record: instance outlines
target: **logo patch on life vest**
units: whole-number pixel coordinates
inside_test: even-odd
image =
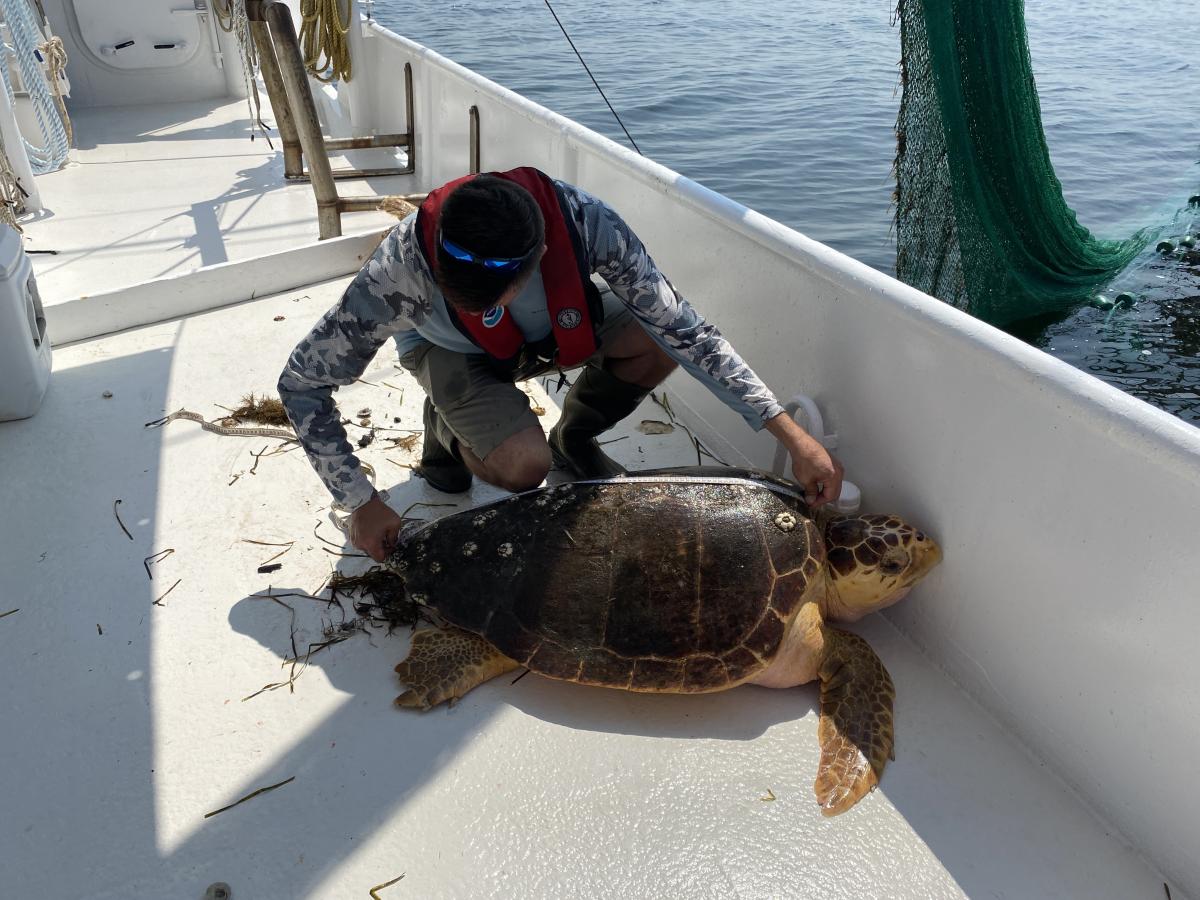
[[[572,329],[578,326],[582,321],[582,315],[577,309],[571,308],[567,308],[559,311],[556,318],[557,324],[564,329]]]
[[[505,310],[503,306],[496,306],[486,311],[482,317],[482,322],[485,327],[490,328],[494,327],[502,320]]]

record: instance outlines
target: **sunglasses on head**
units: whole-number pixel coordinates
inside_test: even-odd
[[[445,238],[444,234],[439,234],[439,240],[442,249],[452,257],[458,260],[475,264],[491,270],[500,271],[511,271],[520,267],[532,253],[532,249],[521,256],[516,258],[491,258],[479,256]]]

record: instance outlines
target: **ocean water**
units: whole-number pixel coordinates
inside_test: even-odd
[[[899,33],[893,25],[894,0],[833,5],[825,0],[613,0],[606,3],[550,0],[643,154],[888,274],[894,272],[890,170],[895,149],[893,128],[898,107]],[[1198,65],[1191,61],[1200,31],[1200,18],[1183,6],[1158,0],[1032,0],[1027,5],[1027,24],[1048,143],[1067,201],[1097,237],[1125,237],[1142,227],[1169,223],[1189,196],[1200,192],[1200,131],[1196,129]],[[1110,312],[1089,306],[1021,324],[1011,330],[1027,341],[1185,419],[1200,423],[1200,265],[1156,262],[1150,253],[1117,284],[1141,296],[1135,307]],[[546,106],[627,145],[627,140],[541,0],[417,4],[375,0],[372,15],[391,28]]]

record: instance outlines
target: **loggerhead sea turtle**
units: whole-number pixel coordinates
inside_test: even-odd
[[[666,469],[535,489],[432,521],[407,526],[386,565],[403,578],[409,598],[436,611],[446,626],[418,631],[396,673],[409,689],[395,700],[398,706],[426,709],[461,695],[499,674],[522,667],[558,680],[641,692],[707,693],[751,683],[781,689],[820,679],[820,759],[814,792],[825,815],[842,813],[875,787],[893,748],[893,681],[865,639],[825,623],[850,622],[897,601],[942,558],[936,542],[893,515],[821,516],[819,528],[795,484],[752,470],[721,468]]]

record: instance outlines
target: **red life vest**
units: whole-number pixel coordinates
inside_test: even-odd
[[[596,352],[594,325],[602,316],[599,294],[591,279],[580,236],[565,212],[556,187],[548,176],[533,167],[522,167],[507,171],[488,174],[513,182],[529,191],[541,210],[545,224],[546,251],[540,264],[552,329],[553,347],[538,348],[542,356],[556,355],[559,366],[577,365]],[[515,364],[526,345],[525,338],[508,313],[498,317],[459,314],[447,303],[451,319],[463,334],[492,357],[504,363]],[[442,204],[455,188],[477,176],[469,175],[450,182],[430,192],[419,208],[416,223],[418,243],[432,270],[437,271],[437,231]]]

